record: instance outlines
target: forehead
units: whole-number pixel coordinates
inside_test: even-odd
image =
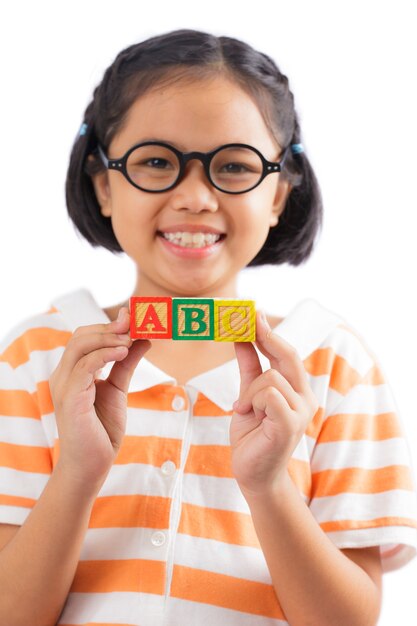
[[[279,146],[266,125],[261,112],[255,100],[238,85],[225,77],[186,81],[182,80],[167,86],[160,85],[138,97],[129,110],[122,128],[114,138],[110,146],[112,153],[119,155],[136,143],[152,138],[157,138],[171,143],[181,150],[195,150],[208,151],[224,143],[248,143],[267,152],[279,150]]]

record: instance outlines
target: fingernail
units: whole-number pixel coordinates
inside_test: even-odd
[[[234,411],[238,411],[239,404],[239,400],[237,400],[233,403],[232,407]]]
[[[124,313],[122,308],[120,309],[119,310],[118,315],[116,320],[117,322],[121,321],[123,314]]]

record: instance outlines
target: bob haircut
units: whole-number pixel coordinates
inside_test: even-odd
[[[102,246],[113,252],[123,252],[112,229],[111,218],[102,215],[95,193],[91,176],[105,169],[97,155],[98,142],[106,149],[121,128],[130,108],[137,98],[156,86],[173,84],[177,81],[194,81],[222,74],[239,86],[255,100],[270,132],[283,149],[293,144],[301,143],[301,131],[287,77],[282,74],[273,60],[240,40],[224,36],[219,37],[203,32],[187,29],[181,29],[154,37],[130,46],[120,52],[105,72],[101,83],[95,88],[92,99],[85,111],[82,129],[72,147],[65,186],[66,202],[69,215],[78,231],[94,246]],[[288,263],[295,266],[305,262],[311,254],[317,234],[322,224],[322,197],[315,174],[305,153],[294,154],[289,150],[281,175],[291,183],[291,191],[277,225],[271,228],[263,247],[248,265],[253,266]]]

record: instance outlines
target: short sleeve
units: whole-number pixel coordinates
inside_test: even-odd
[[[392,391],[375,356],[358,336],[346,329],[338,332],[337,345],[332,347],[332,366],[329,376],[329,388],[322,422],[311,456],[312,486],[310,509],[323,530],[339,548],[355,548],[379,546],[384,571],[398,569],[416,555],[417,539],[417,502],[415,484],[409,449]]]
[[[52,412],[48,381],[43,379],[40,368],[36,369],[36,358],[28,350],[27,336],[13,338],[12,343],[0,345],[0,523],[21,525],[26,519],[46,485],[52,470],[52,448],[53,442],[48,435],[45,424]]]

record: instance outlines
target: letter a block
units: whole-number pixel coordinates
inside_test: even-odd
[[[132,297],[130,300],[130,315],[131,325],[130,332],[131,338],[153,339],[160,338],[172,338],[172,298],[168,297]]]
[[[130,302],[131,328],[131,338],[136,339],[141,338],[145,339],[170,338],[174,340],[207,340],[239,342],[252,342],[256,340],[255,302],[251,300],[184,298],[156,297],[131,297]]]

